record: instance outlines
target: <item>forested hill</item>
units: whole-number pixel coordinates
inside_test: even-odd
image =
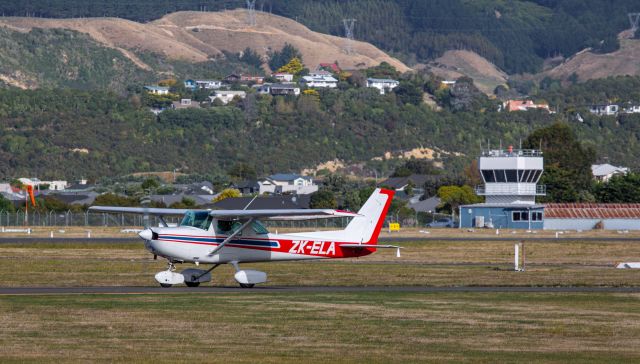
[[[433,111],[410,93],[406,84],[399,91],[382,95],[368,88],[350,88],[343,90],[327,90],[294,98],[249,94],[245,100],[234,102],[227,106],[165,111],[157,117],[141,104],[139,94],[123,97],[101,91],[59,90],[0,90],[0,180],[22,175],[69,179],[110,177],[136,172],[179,169],[182,173],[212,175],[223,174],[241,163],[253,167],[260,175],[278,172],[296,172],[335,159],[361,164],[365,170],[387,173],[374,157],[384,156],[386,152],[405,151],[421,146],[459,153],[459,158],[443,152],[443,161],[448,173],[461,172],[479,153],[480,144],[490,140],[496,145],[501,139],[505,144],[515,144],[536,129],[562,119],[563,115],[553,115],[540,111],[501,113],[490,111]],[[620,119],[593,117],[583,111],[584,122],[568,121],[583,143],[593,147],[601,161],[605,156],[612,163],[638,168],[640,151],[640,115],[630,115]],[[574,89],[576,99],[584,100],[586,89]],[[566,104],[575,102],[568,98]]]
[[[618,48],[617,33],[630,27],[626,13],[640,11],[638,0],[540,0],[518,1],[490,0],[394,0],[361,0],[339,1],[309,0],[256,0],[256,9],[271,12],[294,19],[317,31],[337,35],[344,35],[343,18],[356,18],[354,33],[356,39],[367,41],[411,63],[434,59],[450,49],[467,49],[477,52],[511,74],[540,71],[545,58],[561,55],[568,57],[589,46],[599,52],[609,52]],[[198,10],[215,11],[244,7],[245,0],[178,0],[170,1],[148,0],[126,1],[67,0],[32,0],[19,2],[0,2],[0,12],[6,16],[26,16],[64,18],[113,16],[144,22],[159,18],[170,12],[182,10]]]

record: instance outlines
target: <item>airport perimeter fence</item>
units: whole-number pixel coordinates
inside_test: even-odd
[[[16,212],[0,211],[0,226],[50,226],[54,227],[71,226],[118,227],[141,227],[145,225],[144,216],[140,214],[89,212],[76,212],[72,211],[60,212],[51,211],[47,212],[30,211],[25,219],[25,212]],[[351,218],[342,217],[338,218],[304,220],[266,221],[262,222],[269,228],[299,228],[320,229],[333,228],[340,229],[345,227],[349,222]],[[440,214],[432,214],[426,217],[416,214],[416,216],[402,217],[395,215],[388,215],[383,227],[388,227],[389,222],[399,222],[402,227],[421,227],[441,216],[451,216]],[[181,216],[164,216],[165,222],[171,226],[177,225],[181,220]],[[149,215],[149,226],[162,226],[162,221],[157,216]]]

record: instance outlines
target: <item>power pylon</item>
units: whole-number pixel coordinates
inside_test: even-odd
[[[346,41],[345,46],[345,51],[348,55],[353,53],[352,43],[354,38],[353,31],[356,20],[357,19],[343,19],[343,25],[344,23]]]
[[[256,0],[246,0],[247,8],[248,9],[247,24],[252,27],[257,25],[256,21],[255,4]]]

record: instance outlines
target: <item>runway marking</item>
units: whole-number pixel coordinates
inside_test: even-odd
[[[640,293],[640,286],[628,287],[576,287],[572,286],[556,287],[547,287],[535,286],[531,287],[517,286],[461,286],[443,287],[421,286],[302,286],[267,286],[248,289],[236,287],[198,287],[192,288],[183,286],[166,288],[151,286],[105,286],[101,287],[0,287],[0,296],[19,295],[56,295],[79,294],[101,294],[108,295],[131,294],[177,294],[198,293],[202,294],[221,293],[250,294],[283,293],[348,293],[371,292],[430,293]]]

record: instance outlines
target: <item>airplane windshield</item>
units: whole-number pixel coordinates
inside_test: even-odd
[[[205,230],[208,230],[210,226],[213,219],[210,215],[208,211],[187,211],[184,216],[182,222],[181,220],[180,226],[187,226],[194,227]]]

